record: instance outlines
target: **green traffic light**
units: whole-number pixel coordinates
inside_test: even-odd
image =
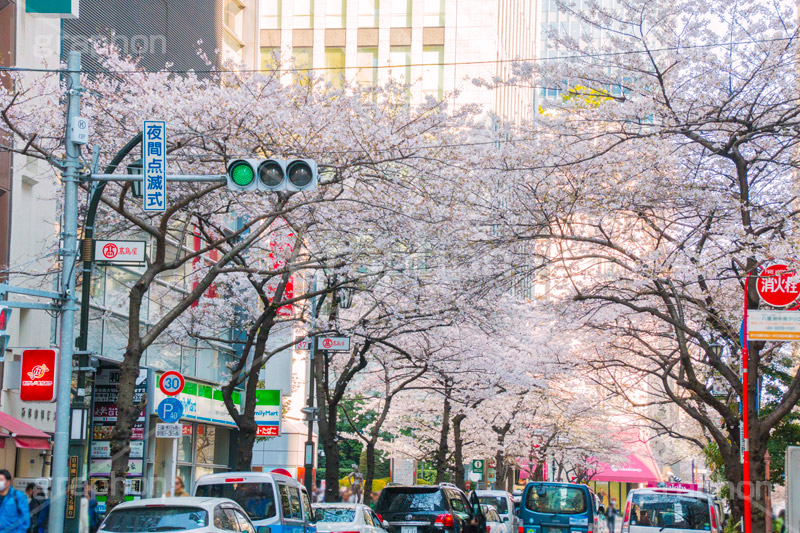
[[[240,162],[232,167],[230,170],[230,176],[233,183],[240,187],[245,187],[253,183],[255,179],[255,174],[253,169],[247,162]]]

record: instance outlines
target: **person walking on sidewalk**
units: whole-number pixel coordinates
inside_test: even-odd
[[[615,501],[611,498],[608,507],[606,510],[606,517],[609,530],[609,533],[615,533],[615,519],[617,515],[617,510],[615,506]]]
[[[25,533],[30,525],[30,514],[27,497],[23,492],[12,487],[12,476],[8,470],[2,469],[0,472],[0,533]]]

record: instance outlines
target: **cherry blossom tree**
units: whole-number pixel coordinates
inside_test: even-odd
[[[761,306],[755,291],[758,266],[773,257],[793,260],[799,255],[794,234],[798,132],[797,17],[793,3],[726,2],[713,0],[699,5],[693,2],[605,4],[591,1],[582,12],[568,2],[563,4],[600,40],[553,35],[565,51],[563,59],[519,66],[515,82],[559,92],[562,97],[543,103],[541,115],[509,143],[505,168],[516,170],[517,194],[508,199],[497,235],[511,248],[527,242],[549,265],[537,281],[578,325],[569,335],[596,338],[596,348],[585,354],[594,373],[615,374],[608,388],[623,395],[634,389],[645,393],[646,398],[632,398],[643,410],[671,402],[696,421],[719,448],[731,490],[734,522],[744,513],[738,398],[742,396],[739,362],[744,284],[749,284],[749,309]],[[800,375],[793,355],[778,342],[750,342],[749,347],[749,398],[751,477],[756,482],[764,481],[764,454],[770,432],[800,399]],[[759,414],[757,403],[760,377],[776,370],[792,375],[791,381],[774,392],[775,410]],[[755,531],[764,531],[765,511],[760,490],[753,490]],[[719,395],[710,385],[712,377],[723,392]]]

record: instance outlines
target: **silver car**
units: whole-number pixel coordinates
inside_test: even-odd
[[[269,533],[269,528],[256,528],[241,507],[233,500],[222,498],[188,497],[146,499],[124,502],[110,511],[101,524],[98,533],[137,533],[164,532],[184,532],[202,529],[203,533],[225,533],[233,531],[251,533]]]
[[[312,505],[318,533],[346,532],[351,533],[386,533],[382,523],[382,519],[371,510],[367,505],[355,503],[318,503]]]

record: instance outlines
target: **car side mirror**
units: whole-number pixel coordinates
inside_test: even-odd
[[[509,517],[503,517],[503,522],[508,522],[510,521]]]
[[[600,505],[598,509],[598,513],[603,514],[605,513],[605,509],[604,506]]]
[[[381,524],[384,529],[388,530],[390,526],[388,521],[387,520],[383,520]]]
[[[258,526],[256,530],[257,533],[271,533],[271,530],[270,526],[265,526],[261,525],[263,526]]]

